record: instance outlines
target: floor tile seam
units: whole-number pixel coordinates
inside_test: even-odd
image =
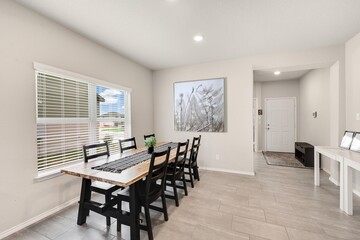
[[[321,224],[321,222],[319,222],[319,219],[317,219],[305,216],[295,214],[283,213],[281,211],[280,215],[291,215],[296,218],[298,219],[292,219],[295,221],[303,221],[307,222],[304,220],[312,221],[312,224]],[[267,211],[266,210],[265,215],[266,213],[270,215],[275,214],[272,212]],[[283,216],[282,218],[284,218]],[[307,223],[309,223],[308,221]]]
[[[320,234],[325,235],[326,233],[322,227],[320,226],[321,232],[322,233],[316,232],[305,230],[302,228],[297,227],[299,226],[293,226],[282,224],[281,224],[270,222],[267,223],[274,224],[285,227],[288,232],[288,228],[294,229],[300,231],[305,231],[311,233]],[[320,223],[316,221],[314,224],[320,225],[320,224]],[[312,218],[311,220],[313,220]],[[332,235],[331,237],[333,237]],[[290,239],[290,236],[289,237]]]
[[[38,231],[34,229],[28,229],[31,230],[33,232],[34,232],[48,239],[52,240],[59,236],[63,234],[64,233],[62,233],[54,238],[51,238],[45,235],[41,232]],[[37,224],[33,225],[33,226],[37,226],[35,225]]]
[[[311,201],[325,201],[327,203],[333,203],[338,202],[338,199],[329,199],[326,197],[335,197],[333,196],[328,196],[323,194],[319,194],[322,196],[315,197],[317,196],[299,197],[295,195],[297,194],[290,192],[292,193],[275,193],[273,194],[282,195],[286,195],[282,197],[286,197],[300,199]]]
[[[53,238],[48,238],[52,240],[53,240],[57,239],[61,236],[71,231],[72,230],[77,228],[77,226],[73,226],[68,228],[66,228],[68,229],[64,232],[58,235]],[[97,230],[96,228],[95,230]]]
[[[249,239],[250,240],[250,234],[248,233],[242,232],[237,230],[233,227],[234,221],[234,214],[233,216],[230,228],[231,228],[231,231],[235,233],[239,233],[243,234],[248,235]],[[255,234],[254,236],[256,236]]]
[[[335,227],[340,228],[345,231],[348,230],[352,231],[351,232],[351,233],[360,235],[360,230],[357,230],[356,228],[349,226],[341,225],[340,227],[339,225]],[[321,223],[321,221],[319,224],[320,226],[323,230],[325,234],[327,234],[326,230],[323,228],[330,228],[334,226],[330,225],[329,225],[325,223]]]
[[[53,239],[49,237],[44,235],[43,233],[39,232],[34,229],[31,229],[31,226],[29,227],[28,227],[22,230],[25,230],[26,229],[38,234],[46,238],[47,239],[51,240]],[[35,225],[31,225],[34,226],[36,226],[37,223],[33,224]]]
[[[196,224],[192,230],[190,235],[191,239],[194,239],[194,235],[196,230],[198,226],[201,226],[201,224]]]
[[[285,196],[279,196],[279,193],[275,193],[275,194],[274,198],[277,199],[275,200],[281,203],[279,200],[281,199],[279,198],[289,198],[295,200],[299,202],[299,200],[310,201],[308,202],[316,203],[320,201],[325,203],[326,204],[330,204],[328,205],[334,204],[336,203],[337,205],[337,201],[335,200],[327,201],[323,199],[318,200],[314,199],[306,198],[297,198],[294,196],[295,197],[289,196],[291,197]]]
[[[290,239],[287,233],[286,228],[285,226],[273,223],[265,222],[260,221],[255,219],[251,219],[249,220],[253,220],[261,222],[267,224],[272,226],[270,227],[280,227],[280,229],[284,230],[285,234],[286,233],[288,240],[290,240]],[[247,234],[250,236],[251,235],[258,237],[264,238],[263,236],[251,234],[249,233],[245,233],[237,230],[233,228],[233,223],[231,227],[232,229],[232,230],[240,233]],[[240,218],[244,218],[246,217],[242,217]],[[249,219],[248,217],[247,219]],[[238,223],[240,223],[239,221]]]
[[[285,225],[285,229],[288,239],[291,240],[290,235],[286,226]]]
[[[249,208],[258,209],[256,210],[261,210],[264,218],[263,219],[252,217],[240,215],[235,213],[223,212],[219,211],[222,213],[228,214],[232,215],[232,221],[234,221],[234,216],[242,218],[245,218],[251,220],[255,220],[263,222],[266,222],[265,212],[264,209],[256,207],[247,207]]]

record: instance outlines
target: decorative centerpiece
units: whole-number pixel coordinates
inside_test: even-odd
[[[156,144],[156,138],[152,136],[153,137],[149,137],[143,142],[145,142],[145,146],[148,148],[148,152],[149,154],[153,153],[154,149],[154,147]]]

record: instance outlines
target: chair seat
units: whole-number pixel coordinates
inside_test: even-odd
[[[109,192],[113,192],[121,188],[122,187],[111,184],[103,182],[97,181],[93,181],[90,188],[91,188],[91,192],[92,191],[99,193],[105,194]]]
[[[150,194],[151,198],[149,198],[149,201],[152,202],[159,198],[160,195],[161,197],[161,185],[156,184],[152,184],[152,185],[150,188]],[[128,202],[130,198],[129,197],[129,188],[126,188],[124,189],[113,194],[115,196],[116,193],[116,196],[122,201],[126,201]],[[146,186],[145,182],[139,184],[139,188],[137,189],[137,193],[141,204],[143,205],[145,202],[145,186]],[[158,193],[156,192],[160,192],[160,194],[155,194],[153,193]]]

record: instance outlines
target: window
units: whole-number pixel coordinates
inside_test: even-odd
[[[89,81],[90,78],[83,76],[74,74],[76,77],[64,74],[60,74],[36,69],[37,95],[37,151],[38,171],[40,172],[78,161],[83,159],[82,146],[85,144],[108,141],[110,148],[111,154],[119,152],[119,145],[118,140],[131,136],[130,130],[130,91],[122,88],[98,81]]]
[[[96,124],[97,131],[96,132],[96,140],[108,141],[109,143],[110,152],[119,152],[119,139],[123,139],[131,136],[128,133],[126,125],[127,121],[126,115],[125,106],[128,105],[126,95],[128,94],[124,91],[106,87],[100,86],[96,86],[97,101]]]

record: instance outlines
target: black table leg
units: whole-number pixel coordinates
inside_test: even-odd
[[[130,220],[131,224],[130,226],[131,240],[139,240],[140,238],[140,228],[139,217],[140,207],[137,196],[136,195],[136,183],[135,183],[131,185],[130,186],[130,196],[129,194],[130,200],[129,204],[130,210]]]
[[[86,223],[86,218],[89,214],[89,209],[84,208],[84,204],[85,202],[90,200],[91,196],[90,185],[91,187],[91,181],[92,180],[83,178],[82,180],[82,184],[80,197],[78,215],[77,224],[80,225]]]

